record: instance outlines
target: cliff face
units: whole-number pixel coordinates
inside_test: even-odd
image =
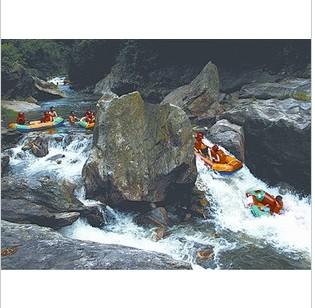
[[[255,80],[261,82],[274,81],[278,79],[278,74],[304,74],[304,68],[310,61],[310,41],[304,40],[281,40],[277,41],[271,40],[211,40],[124,40],[120,43],[113,66],[107,66],[107,71],[104,70],[104,78],[97,83],[94,92],[103,94],[110,90],[119,95],[125,94],[136,90],[140,92],[144,99],[150,103],[160,103],[166,95],[176,88],[190,83],[210,60],[217,65],[221,80],[220,91],[229,93],[239,89],[245,84]],[[78,76],[72,75],[71,79],[76,80]],[[112,55],[107,57],[112,60]]]

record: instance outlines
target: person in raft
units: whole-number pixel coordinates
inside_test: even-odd
[[[41,120],[42,123],[51,122],[53,121],[53,118],[50,112],[49,111],[45,111],[44,114],[43,118]]]
[[[216,144],[212,146],[210,152],[212,160],[215,163],[225,163],[226,161],[226,155],[223,151],[219,149],[218,144],[217,146]]]
[[[281,211],[283,207],[283,200],[282,196],[278,195],[275,197],[266,192],[262,190],[254,190],[256,191],[251,191],[246,193],[247,198],[251,198],[250,204],[253,205],[262,205],[269,208],[271,214],[280,214]]]
[[[26,124],[26,120],[25,115],[23,112],[19,112],[17,117],[16,122],[17,124],[24,125]]]
[[[74,112],[75,111],[71,111],[69,116],[68,118],[68,122],[69,120],[70,124],[74,124],[76,121],[80,121],[79,120],[76,116]]]
[[[54,118],[58,117],[58,116],[54,107],[52,107],[54,106],[50,107],[49,114],[51,115],[52,119],[53,121],[54,119]]]
[[[95,113],[94,112],[90,112],[90,114],[87,120],[88,120],[88,123],[95,123],[96,117],[95,118]]]
[[[208,146],[203,143],[202,140],[204,138],[204,134],[201,132],[197,132],[195,136],[195,142],[194,147],[195,151],[203,155],[204,156],[209,157],[209,150]]]

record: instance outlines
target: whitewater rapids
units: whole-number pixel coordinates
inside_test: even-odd
[[[115,211],[109,208],[113,218],[103,229],[95,228],[89,225],[84,219],[80,219],[73,224],[60,230],[63,235],[73,238],[111,244],[118,244],[165,253],[176,259],[188,261],[197,267],[195,254],[199,244],[203,247],[211,245],[214,249],[215,257],[215,268],[228,268],[230,264],[225,264],[222,256],[227,254],[234,258],[233,251],[246,254],[244,246],[253,245],[259,249],[271,250],[275,259],[282,255],[285,261],[292,256],[296,259],[300,257],[307,260],[306,264],[310,264],[311,237],[311,197],[302,198],[292,192],[281,194],[278,187],[271,187],[251,174],[246,166],[231,176],[221,176],[209,170],[201,161],[197,160],[198,176],[196,186],[206,192],[206,196],[210,203],[212,215],[208,220],[196,220],[170,229],[171,235],[157,242],[153,238],[153,229],[147,229],[135,224],[132,215]],[[68,140],[65,134],[62,142],[50,141],[48,156],[39,158],[21,150],[25,139],[13,149],[9,150],[11,158],[10,162],[13,172],[28,177],[38,177],[48,173],[62,179],[67,179],[78,184],[77,196],[87,206],[98,203],[93,200],[86,200],[82,183],[81,174],[92,144],[92,135],[79,134]],[[274,195],[282,194],[284,203],[284,211],[282,215],[268,216],[256,218],[252,216],[249,210],[244,206],[246,201],[245,192],[250,189],[263,189]],[[58,154],[63,154],[62,163],[58,164],[48,159]],[[250,259],[248,267],[250,268],[252,260]],[[269,268],[268,261],[263,262],[267,262],[265,267]]]

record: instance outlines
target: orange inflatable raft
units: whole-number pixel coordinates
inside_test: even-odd
[[[223,174],[230,174],[235,172],[243,167],[243,166],[242,162],[237,159],[233,156],[229,155],[226,155],[225,162],[226,163],[214,163],[210,158],[206,157],[199,153],[200,152],[195,151],[195,155],[201,159],[207,166],[213,170]]]

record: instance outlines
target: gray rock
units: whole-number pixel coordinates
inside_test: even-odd
[[[153,209],[146,213],[141,215],[137,218],[137,223],[144,225],[154,225],[158,227],[165,227],[169,225],[169,223],[168,214],[166,209],[162,207],[158,207]]]
[[[36,92],[35,97],[39,100],[47,100],[66,97],[65,96],[65,95],[57,86],[52,83],[47,82],[36,77],[33,77],[34,83],[34,87]]]
[[[92,151],[83,169],[83,175],[87,196],[110,204],[119,206],[123,203],[156,202],[165,200],[168,188],[175,183],[180,184],[194,184],[196,177],[196,168],[194,163],[192,130],[188,117],[179,107],[167,105],[154,105],[145,103],[138,92],[133,92],[100,105],[97,114],[97,123],[94,129],[94,135]]]
[[[66,156],[63,154],[57,154],[53,156],[46,159],[48,161],[58,161],[58,160],[63,158]]]
[[[70,225],[80,217],[80,213],[76,212],[60,213],[53,213],[49,212],[45,206],[38,205],[22,199],[1,199],[1,215],[2,219],[8,221],[16,223],[27,223],[36,224],[40,226],[53,227],[51,228],[57,229],[65,226]]]
[[[219,103],[219,77],[217,67],[213,63],[209,62],[192,82],[173,91],[166,96],[160,104],[173,104],[183,109],[191,119],[196,119],[201,120],[204,118],[213,118],[222,111],[222,109]]]
[[[50,220],[52,215],[48,215],[47,212],[52,214],[57,218],[53,220],[53,224],[58,217],[58,222],[66,221],[73,221],[77,219],[76,214],[70,214],[73,213],[79,213],[81,217],[88,218],[89,223],[94,226],[101,226],[105,224],[105,220],[99,206],[91,206],[87,207],[74,196],[75,184],[67,181],[57,182],[48,178],[42,178],[38,181],[30,180],[29,182],[22,180],[18,180],[15,178],[10,178],[9,176],[2,179],[1,184],[1,188],[2,198],[13,201],[14,200],[20,204],[36,209],[39,207],[44,214],[44,211]],[[69,218],[65,213],[70,213]],[[55,216],[61,212],[61,216]],[[54,225],[46,225],[51,227]],[[21,210],[24,213],[23,207]]]
[[[279,99],[294,98],[298,100],[307,101],[311,100],[311,79],[300,79],[292,79],[284,80],[280,82],[258,83],[253,83],[243,86],[240,91],[240,98],[249,98],[254,97],[257,99],[269,99],[274,98]]]
[[[23,135],[22,133],[12,129],[2,128],[1,129],[1,147],[2,151],[16,146],[18,142],[22,139]]]
[[[33,140],[29,142],[30,148],[32,153],[37,157],[42,157],[46,156],[49,152],[48,145],[48,138],[40,136],[38,136]]]
[[[2,100],[1,102],[1,106],[7,109],[18,113],[19,112],[20,112],[39,111],[41,108],[38,104],[25,101],[13,100]]]
[[[229,121],[224,119],[217,122],[211,127],[207,136],[212,142],[221,145],[231,153],[237,158],[243,162],[244,162],[245,158],[244,137],[244,132],[241,126],[234,124],[230,123]]]
[[[1,171],[2,177],[7,170],[8,170],[10,159],[9,155],[8,155],[1,153]]]
[[[2,180],[1,185],[2,198],[9,199],[23,199],[36,204],[39,204],[46,207],[50,212],[74,212],[76,211],[81,212],[87,208],[74,196],[75,185],[69,182],[65,181],[58,182],[47,178],[43,178],[37,181],[30,179],[31,183],[24,180],[19,180],[15,178],[6,177],[6,178]]]
[[[35,225],[22,224],[18,224],[2,221],[1,226],[1,251],[10,251],[1,258],[2,269],[126,269],[192,269],[189,264],[181,261],[177,261],[166,255],[154,252],[144,251],[134,248],[117,245],[109,245],[86,241],[81,241],[67,238],[49,228],[40,227]]]
[[[246,164],[255,175],[270,182],[272,185],[282,182],[288,183],[300,191],[310,193],[311,167],[311,103],[299,101],[291,98],[284,100],[277,100],[273,99],[252,101],[248,100],[227,111],[219,117],[227,120],[243,127],[245,133],[246,147],[246,151],[245,156]]]

